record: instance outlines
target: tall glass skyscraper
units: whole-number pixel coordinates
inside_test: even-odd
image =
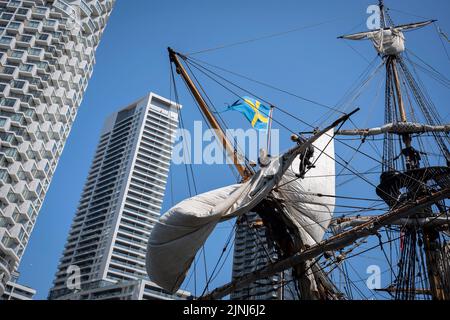
[[[185,298],[188,293],[180,292],[175,296],[169,296],[148,279],[145,267],[145,260],[148,238],[154,224],[160,215],[178,122],[178,113],[180,106],[151,92],[148,96],[112,115],[106,121],[85,187],[64,250],[49,297],[51,299],[162,299]]]
[[[76,115],[93,70],[95,59],[94,55],[115,0],[0,0],[0,257],[0,295],[4,292],[6,284],[18,266],[27,244],[43,201]]]

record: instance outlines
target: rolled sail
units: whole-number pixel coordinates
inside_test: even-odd
[[[183,201],[163,215],[153,229],[148,243],[147,262],[147,271],[153,281],[165,289],[170,292],[174,292],[179,288],[185,277],[186,272],[189,268],[197,252],[204,243],[215,227],[226,215],[226,206],[221,210],[216,209],[217,206],[229,200],[232,195],[241,195],[243,191],[242,185],[234,185],[212,191]],[[234,204],[230,202],[230,207]]]
[[[420,28],[428,25],[434,22],[436,20],[428,20],[428,21],[406,24],[388,28],[378,29],[370,31],[341,36],[340,38],[351,40],[356,40],[371,39],[376,49],[380,54],[387,55],[397,55],[405,50],[405,38],[403,34],[404,31],[407,31]]]

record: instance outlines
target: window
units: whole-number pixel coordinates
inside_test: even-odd
[[[24,64],[22,65],[18,68],[22,71],[31,72],[33,69],[33,65],[29,64]]]
[[[4,44],[8,45],[12,42],[12,38],[11,37],[7,37],[3,36],[5,37],[0,38],[0,44]]]
[[[8,107],[14,107],[15,103],[16,103],[16,99],[6,98],[2,98],[0,101],[0,105]]]
[[[9,6],[12,7],[19,7],[21,3],[21,1],[13,0],[15,1],[10,1]]]
[[[1,16],[2,19],[5,20],[11,20],[13,16],[12,14],[7,13],[3,13]]]
[[[27,15],[27,14],[29,10],[24,8],[21,8],[17,10],[17,14],[22,15]]]
[[[40,14],[45,14],[47,10],[45,9],[47,8],[38,7],[36,8],[35,9],[35,13]]]
[[[46,26],[51,26],[49,27],[54,26],[56,25],[56,21],[54,20],[46,20],[45,23]]]
[[[40,23],[37,21],[32,21],[32,20],[28,22],[28,26],[34,28],[38,28]]]
[[[22,23],[14,22],[10,22],[8,26],[8,28],[12,29],[17,30],[20,28],[21,24]]]
[[[39,56],[41,54],[42,50],[43,49],[37,48],[30,48],[28,51],[28,52],[30,55]]]
[[[24,35],[20,37],[20,41],[22,42],[26,42],[27,43],[31,42],[32,37],[27,35]]]
[[[39,40],[46,41],[48,39],[49,35],[47,34],[40,34],[38,38]]]
[[[24,52],[19,50],[14,50],[11,55],[11,57],[17,58],[21,59],[24,54]]]
[[[16,68],[12,67],[7,66],[3,68],[3,73],[11,75],[14,73],[15,69]]]
[[[11,85],[13,88],[22,89],[24,87],[25,83],[25,81],[19,80],[13,80],[11,84]]]
[[[7,196],[8,201],[11,203],[16,203],[18,199],[15,193],[11,192],[9,192]]]

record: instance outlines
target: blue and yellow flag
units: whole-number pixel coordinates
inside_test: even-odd
[[[253,128],[260,130],[266,130],[268,127],[270,111],[270,107],[265,106],[259,101],[255,99],[248,97],[243,97],[242,100],[236,101],[233,105],[229,106],[229,110],[238,111],[245,115],[245,116],[251,123]]]

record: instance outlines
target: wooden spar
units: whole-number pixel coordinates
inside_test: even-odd
[[[179,57],[183,58],[184,57],[170,48],[168,48],[170,60],[175,64],[177,73],[181,75],[190,90],[210,125],[213,129],[217,137],[230,158],[232,159],[234,165],[244,181],[248,180],[254,173],[246,166],[242,162],[243,157],[239,153],[227,137],[216,118],[210,110],[206,102],[203,98],[199,91],[184,67],[180,62]]]
[[[385,292],[391,293],[404,292],[413,293],[417,295],[431,295],[431,290],[427,289],[404,289],[392,287],[387,287],[389,288],[379,289],[374,289],[374,291]]]
[[[425,124],[406,122],[400,122],[396,123],[390,123],[386,124],[381,127],[360,129],[340,130],[335,133],[336,135],[349,136],[358,136],[365,137],[370,136],[383,135],[387,133],[398,134],[400,135],[405,134],[409,134],[430,133],[435,132],[450,133],[450,124],[447,124],[435,126]]]
[[[204,300],[209,300],[220,299],[241,287],[245,286],[262,278],[268,277],[316,257],[325,252],[338,250],[350,245],[357,240],[375,234],[381,228],[399,219],[408,217],[423,209],[427,208],[436,202],[450,197],[450,188],[447,188],[424,197],[414,202],[388,212],[380,216],[376,216],[365,223],[341,234],[334,236],[295,255],[243,276],[239,279],[216,289],[209,294],[203,297]]]
[[[396,57],[390,57],[391,68],[393,73],[396,92],[397,94],[398,106],[401,119],[402,122],[407,122],[407,117],[403,99],[398,72],[396,64]]]

